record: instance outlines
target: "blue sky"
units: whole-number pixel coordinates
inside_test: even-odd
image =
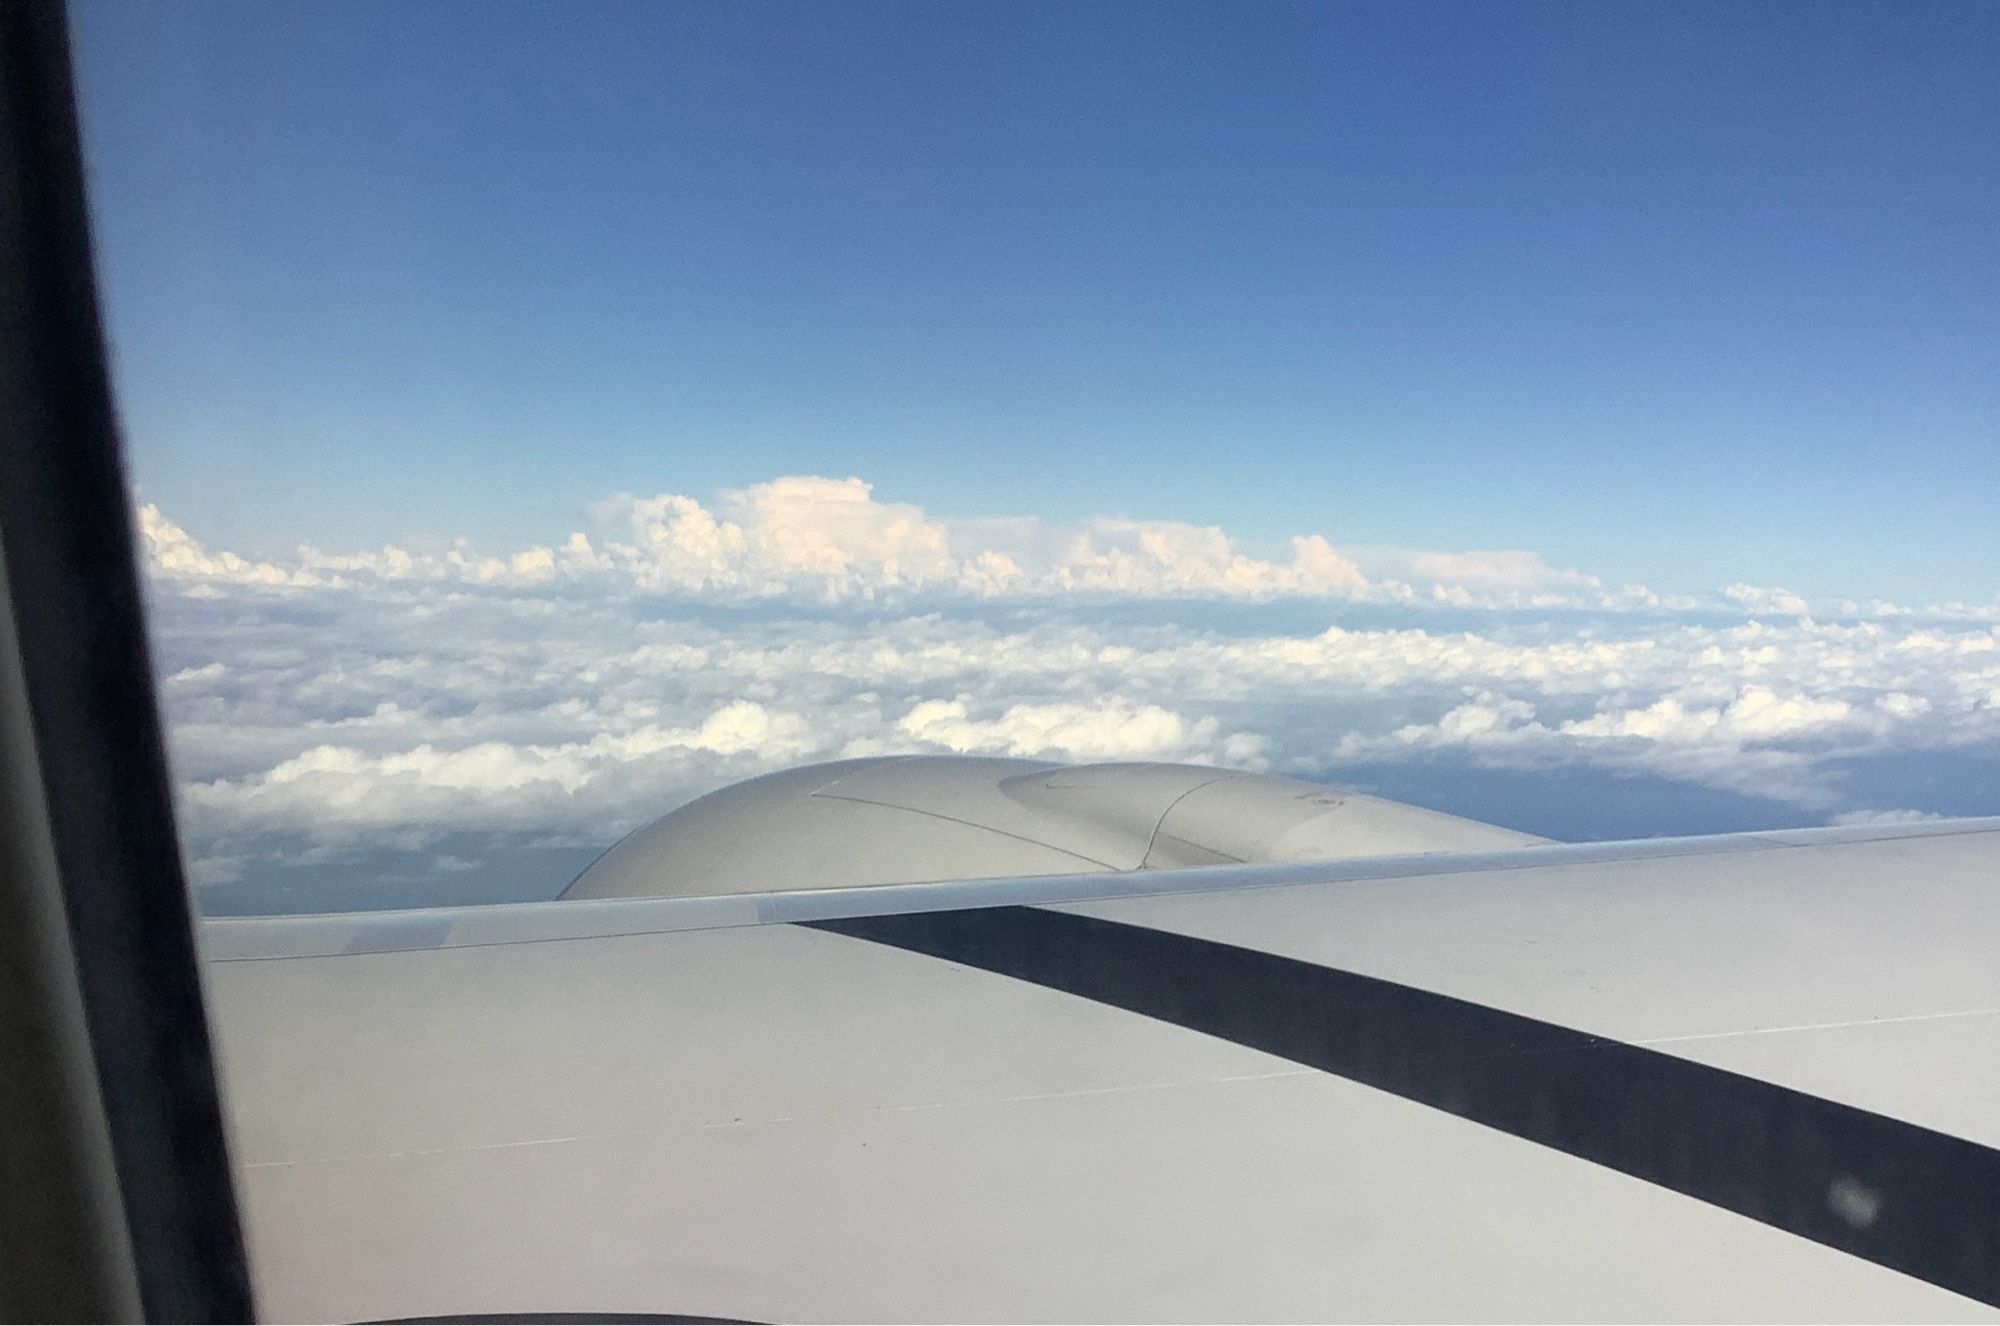
[[[104,278],[137,477],[147,497],[203,538],[233,548],[549,539],[612,491],[701,493],[790,473],[853,474],[940,515],[1109,513],[1218,523],[1250,539],[1318,531],[1343,544],[1534,548],[1554,563],[1677,590],[1746,579],[1808,592],[1990,600],[2000,585],[2000,150],[2000,7],[1988,4],[1555,5],[140,5],[86,0],[74,9]]]

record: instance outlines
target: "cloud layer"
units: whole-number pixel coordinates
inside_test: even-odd
[[[448,583],[513,588],[559,586],[631,591],[716,601],[784,599],[829,603],[926,599],[1177,598],[1258,601],[1291,598],[1500,607],[1660,607],[1663,599],[1638,586],[1607,589],[1593,576],[1549,566],[1527,551],[1431,552],[1385,549],[1344,552],[1319,533],[1293,537],[1281,548],[1259,556],[1218,527],[1104,516],[1066,527],[1031,518],[937,519],[913,504],[880,501],[862,479],[791,476],[720,494],[711,506],[684,495],[613,496],[593,511],[595,529],[506,554],[479,554],[462,545],[435,556],[393,548],[335,555],[306,545],[284,561],[261,561],[209,550],[150,503],[140,506],[140,520],[154,575],[180,584],[316,588],[385,583]]]
[[[1612,589],[1523,553],[1344,552],[1314,535],[1262,560],[1216,529],[1106,519],[1064,529],[1029,520],[936,521],[914,506],[878,502],[861,482],[797,478],[747,488],[706,506],[675,495],[607,501],[593,533],[505,555],[317,552],[274,563],[211,550],[149,506],[141,510],[180,801],[198,876],[210,881],[393,849],[459,872],[466,842],[596,846],[720,783],[802,761],[888,751],[960,751],[1071,759],[1182,758],[1339,781],[1344,771],[1392,764],[1638,774],[1785,801],[1820,819],[1923,814],[1928,805],[1857,804],[1839,774],[1849,761],[1898,753],[2000,750],[2000,629],[1985,621],[1924,619],[1887,606],[1870,619],[1821,620],[1784,592],[1734,586],[1677,615],[1644,589]],[[1212,619],[1203,603],[1268,605]],[[1178,605],[1149,615],[1126,610],[1151,599]]]

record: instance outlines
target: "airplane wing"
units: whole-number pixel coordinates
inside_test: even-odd
[[[279,1320],[600,1313],[758,1320],[1469,1318],[1993,1319],[2000,1274],[2000,819],[1277,864],[204,923],[207,967],[261,1307]]]

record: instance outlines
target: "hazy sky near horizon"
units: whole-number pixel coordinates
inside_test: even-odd
[[[200,538],[253,559],[297,548],[513,549],[559,539],[614,495],[741,493],[783,476],[854,476],[939,518],[1218,524],[1253,550],[1321,534],[1337,549],[1528,549],[1549,566],[1690,595],[1741,582],[1817,595],[1992,603],[2000,586],[2000,294],[1999,7],[1988,4],[676,4],[78,4],[73,7],[101,264],[134,473],[143,495]]]

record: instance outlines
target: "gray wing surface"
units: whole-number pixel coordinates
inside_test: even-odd
[[[210,920],[204,939],[262,1311],[280,1319],[363,1319],[479,1313],[651,1312],[759,1320],[1140,1318],[1991,1319],[2000,1130],[2000,820],[1897,829],[1829,830],[1348,861],[699,898],[626,899],[328,917]]]

